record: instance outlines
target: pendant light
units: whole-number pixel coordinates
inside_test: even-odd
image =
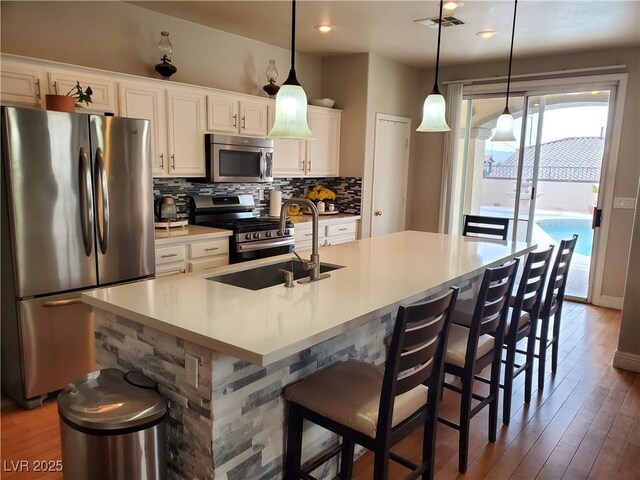
[[[311,140],[315,139],[307,123],[307,98],[304,90],[296,78],[295,65],[295,33],[296,11],[296,0],[292,0],[292,25],[291,48],[291,67],[288,77],[281,87],[276,96],[276,101],[275,122],[267,138],[278,139],[294,139]]]
[[[489,141],[496,142],[494,141],[509,142],[516,141],[514,134],[514,119],[508,108],[512,63],[514,40],[516,20],[517,6],[518,0],[515,0],[511,42],[509,63],[507,87],[505,107],[504,111],[498,118],[496,127],[496,133]]]
[[[436,64],[434,90],[429,94],[425,100],[423,108],[423,116],[422,121],[417,130],[419,132],[443,132],[450,131],[450,128],[446,122],[445,116],[446,108],[445,100],[439,91],[438,84],[439,61],[440,53],[441,34],[443,9],[443,0],[440,0],[439,19]]]

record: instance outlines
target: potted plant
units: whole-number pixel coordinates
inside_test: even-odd
[[[76,84],[66,95],[50,94],[46,94],[46,109],[56,111],[74,113],[77,107],[81,107],[83,102],[88,106],[92,101],[91,96],[93,92],[90,86],[83,90],[78,80]]]

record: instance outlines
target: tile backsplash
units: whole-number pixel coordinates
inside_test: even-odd
[[[269,195],[271,190],[282,190],[284,199],[299,196],[304,196],[308,190],[318,184],[322,185],[334,191],[337,197],[335,203],[338,210],[343,213],[360,214],[361,204],[362,178],[357,177],[329,177],[325,178],[279,178],[270,183],[241,183],[237,184],[227,183],[207,183],[191,182],[181,178],[153,178],[153,189],[154,197],[171,196],[175,199],[179,217],[184,218],[190,216],[188,195],[219,195],[252,194],[255,198],[259,213],[263,210],[268,210]],[[261,189],[264,194],[264,200],[259,200]]]

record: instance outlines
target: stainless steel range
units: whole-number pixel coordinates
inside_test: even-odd
[[[254,212],[256,207],[253,195],[213,196],[207,196],[199,195],[190,197],[191,201],[191,213],[190,222],[197,225],[228,229],[233,231],[234,235],[230,237],[230,263],[237,263],[284,254],[292,252],[295,244],[293,223],[287,222],[284,232],[279,231],[279,220],[275,218],[256,216]]]

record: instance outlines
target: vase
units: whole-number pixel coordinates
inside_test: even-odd
[[[75,98],[63,95],[47,94],[45,97],[45,101],[46,109],[51,111],[55,111],[71,113],[75,113],[76,109],[76,102]]]
[[[326,207],[324,202],[323,201],[319,201],[316,203],[316,207],[319,213],[320,212],[325,212],[325,207]]]

